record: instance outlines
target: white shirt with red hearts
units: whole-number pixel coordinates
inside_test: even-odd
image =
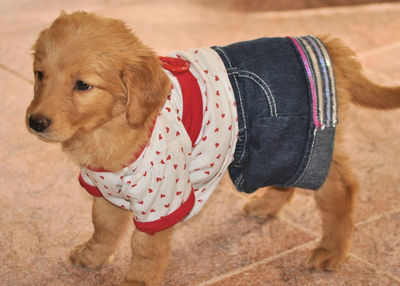
[[[100,192],[102,196],[115,205],[133,212],[135,225],[137,229],[151,234],[169,227],[181,220],[190,218],[199,212],[218,184],[233,158],[238,132],[236,105],[233,92],[223,63],[215,51],[209,48],[203,48],[184,52],[175,52],[168,56],[181,58],[190,62],[190,71],[197,80],[202,94],[203,108],[203,121],[200,132],[194,145],[182,123],[183,106],[181,89],[178,80],[169,71],[165,71],[169,77],[172,85],[171,93],[157,119],[149,141],[137,159],[130,165],[117,172],[95,171],[87,167],[81,167],[80,182],[87,190],[95,188]]]

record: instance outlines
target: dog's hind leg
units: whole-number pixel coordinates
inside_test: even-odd
[[[307,264],[308,268],[314,268],[320,270],[335,270],[339,264],[345,260],[350,249],[354,225],[354,204],[359,187],[358,182],[353,173],[348,163],[348,158],[344,152],[338,150],[339,146],[335,146],[335,150],[327,180],[323,186],[315,193],[315,198],[318,206],[322,213],[323,225],[323,236],[318,247],[313,250],[310,255]]]
[[[246,202],[243,209],[248,214],[259,217],[263,217],[276,216],[280,212],[283,207],[291,198],[293,196],[294,188],[267,187],[259,189],[253,194],[251,196]]]
[[[71,252],[70,259],[74,264],[92,268],[99,266],[112,261],[114,254],[118,247],[121,239],[126,230],[128,229],[129,223],[132,223],[132,214],[113,205],[101,197],[95,197],[94,199],[92,213],[92,218],[94,226],[94,232],[91,237],[86,243],[76,246]]]

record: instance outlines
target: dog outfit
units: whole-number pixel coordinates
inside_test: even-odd
[[[332,155],[335,128],[337,121],[333,68],[327,52],[322,43],[315,37],[308,36],[299,38],[266,38],[220,47],[196,49],[184,52],[175,52],[161,59],[163,67],[171,82],[171,93],[156,120],[148,143],[130,165],[115,173],[83,166],[79,178],[80,183],[91,195],[103,197],[119,207],[133,211],[135,224],[138,230],[153,234],[191,217],[199,211],[215,189],[227,169],[238,190],[250,193],[261,187],[273,185],[289,187],[293,186],[316,189],[322,185],[327,175]]]

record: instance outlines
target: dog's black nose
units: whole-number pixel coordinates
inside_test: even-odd
[[[48,128],[51,124],[51,120],[47,118],[40,116],[35,116],[31,115],[29,118],[29,125],[31,129],[37,132],[42,132]]]

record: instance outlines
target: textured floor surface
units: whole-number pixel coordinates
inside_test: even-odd
[[[78,167],[69,162],[57,145],[42,143],[27,132],[24,125],[24,112],[32,97],[31,47],[39,31],[44,28],[64,9],[68,12],[81,9],[125,20],[141,39],[161,54],[174,50],[228,43],[265,36],[316,34],[328,34],[341,38],[358,53],[368,75],[378,82],[390,85],[400,85],[400,3],[393,3],[297,10],[267,11],[232,9],[227,1],[215,8],[211,1],[77,0],[48,1],[44,0],[1,0],[0,8],[0,139],[0,285],[117,285],[122,278],[130,257],[127,237],[112,264],[97,270],[86,270],[72,266],[66,257],[70,249],[90,236],[92,229],[90,218],[91,198],[79,186],[77,181]],[[352,117],[347,140],[348,149],[361,183],[361,190],[356,215],[356,227],[353,247],[348,261],[337,271],[321,273],[307,270],[304,263],[309,249],[313,247],[321,236],[321,222],[310,191],[299,191],[290,205],[286,206],[280,219],[265,220],[247,217],[240,210],[245,199],[233,191],[229,183],[222,184],[207,206],[208,212],[187,224],[181,225],[174,238],[172,258],[163,285],[400,285],[400,111],[382,113],[351,107]]]

